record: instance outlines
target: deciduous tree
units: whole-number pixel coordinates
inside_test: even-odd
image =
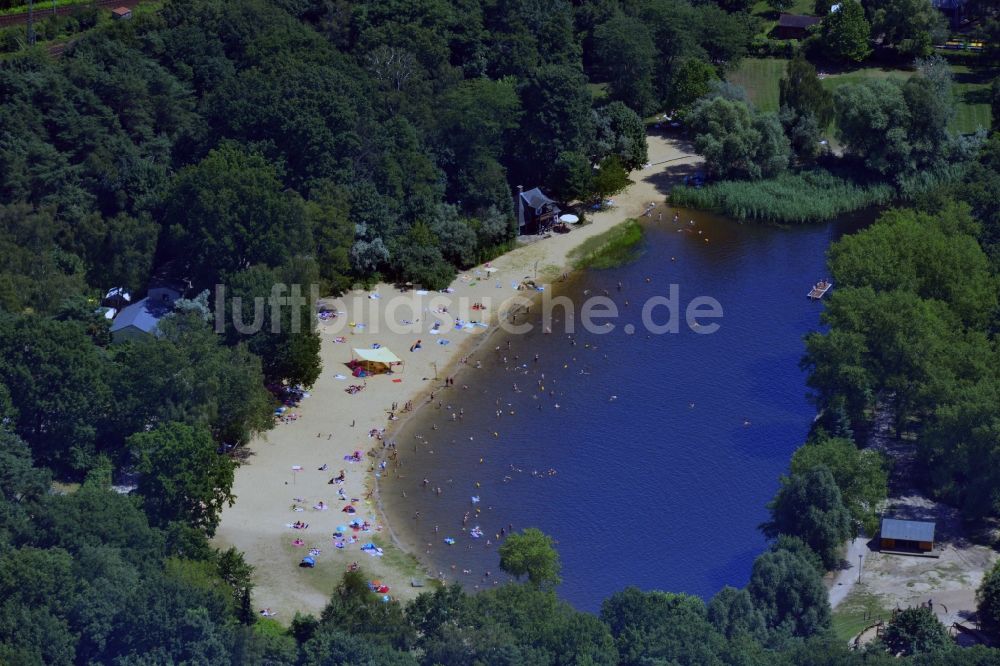
[[[920,606],[908,608],[896,613],[887,625],[880,639],[881,643],[894,655],[905,656],[924,653],[944,651],[953,646],[953,642],[946,629],[929,608]]]
[[[613,102],[594,110],[595,140],[592,153],[600,159],[610,156],[617,156],[625,170],[632,171],[640,168],[646,163],[648,154],[645,125],[637,113],[620,102]]]
[[[520,533],[508,536],[499,549],[501,569],[515,577],[527,576],[529,582],[536,588],[547,588],[557,586],[561,580],[559,576],[561,564],[551,538],[535,528],[527,528]]]
[[[654,62],[656,50],[650,29],[644,21],[618,13],[594,30],[595,55],[607,78],[611,99],[622,101],[642,117],[655,112],[657,102],[653,85]]]
[[[763,532],[773,538],[785,534],[800,538],[818,554],[827,568],[833,568],[839,564],[843,543],[852,536],[851,515],[844,506],[840,491],[829,469],[821,464],[801,474],[793,474],[789,477],[783,478],[781,487],[769,506],[772,516],[771,520],[762,526]]]
[[[207,429],[180,423],[166,423],[148,432],[137,433],[128,439],[128,446],[136,453],[137,469],[141,475],[137,490],[143,498],[143,505],[152,522],[162,525],[178,520],[200,528],[210,535],[214,533],[224,506],[232,504],[235,499],[231,492],[235,464],[229,457],[220,454]]]
[[[755,560],[747,588],[756,608],[763,614],[766,623],[772,634],[778,637],[809,637],[830,627],[831,617],[827,591],[818,572],[803,558],[786,550],[764,552]]]
[[[860,3],[855,0],[843,0],[836,11],[831,11],[823,20],[821,26],[822,41],[828,55],[836,60],[859,62],[868,57],[872,50],[870,44],[871,28]]]
[[[255,264],[279,265],[307,242],[304,205],[299,195],[284,191],[276,169],[261,156],[249,153],[233,145],[225,145],[213,151],[201,162],[179,172],[165,198],[163,219],[169,227],[170,244],[174,257],[190,262],[197,287],[212,287],[222,274],[243,270]]]
[[[774,114],[758,114],[746,103],[717,96],[710,96],[697,101],[687,118],[690,128],[695,133],[695,149],[704,156],[711,170],[724,177],[743,177],[758,178],[775,175],[788,166],[789,144]]]
[[[99,448],[97,436],[110,408],[107,367],[82,324],[70,321],[62,322],[31,315],[18,317],[0,316],[0,384],[4,385],[15,414],[14,429],[30,446],[37,462],[49,465],[63,473],[81,472],[91,464]]]
[[[930,0],[874,0],[865,4],[867,16],[871,24],[872,36],[881,39],[884,44],[894,46],[901,54],[918,57],[928,56],[932,53],[934,44],[941,43],[947,35],[947,22],[944,14],[933,6]]]
[[[1000,562],[997,562],[985,575],[976,593],[977,610],[980,620],[994,633],[1000,631]]]
[[[852,521],[864,528],[866,534],[873,535],[878,525],[881,512],[881,505],[888,493],[888,483],[885,460],[879,452],[869,449],[860,450],[851,440],[839,438],[826,438],[816,442],[810,442],[799,448],[792,457],[790,470],[793,475],[806,473],[810,470],[823,466],[829,469],[841,493],[843,502],[851,514]]]

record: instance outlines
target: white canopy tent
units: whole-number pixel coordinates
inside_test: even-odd
[[[403,361],[390,350],[384,347],[380,347],[376,349],[353,349],[353,360],[363,367],[370,374],[388,372],[392,372],[394,366],[403,366]]]

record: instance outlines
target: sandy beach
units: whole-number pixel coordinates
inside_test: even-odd
[[[547,282],[567,269],[569,251],[585,240],[643,212],[650,202],[663,202],[668,184],[700,162],[682,141],[656,134],[648,136],[649,165],[631,175],[634,184],[614,198],[615,206],[589,216],[590,223],[520,247],[484,265],[462,272],[447,293],[399,290],[386,283],[324,302],[337,316],[321,322],[323,372],[300,405],[286,412],[287,419],[249,445],[251,455],[235,474],[235,504],[224,511],[214,542],[219,547],[236,546],[256,570],[255,607],[271,609],[284,624],[297,612],[320,613],[345,569],[356,561],[370,577],[388,585],[390,596],[407,600],[422,590],[410,586],[411,578],[424,578],[415,560],[394,546],[390,527],[377,508],[376,474],[405,474],[405,455],[397,468],[390,445],[393,429],[426,403],[431,392],[446,390],[445,379],[461,360],[475,357],[477,345],[489,338],[508,298],[527,295],[515,288],[525,276]],[[361,379],[353,377],[347,365],[355,348],[368,349],[377,344],[394,352],[405,364],[401,371]],[[311,551],[315,552],[315,569],[297,566]],[[332,537],[338,526],[347,526],[339,549]],[[351,529],[350,522],[367,523],[368,529]],[[365,386],[355,394],[345,392],[350,385]],[[456,330],[456,318],[470,326]],[[383,552],[361,549],[371,543]],[[477,302],[487,305],[486,310],[472,309]],[[300,530],[292,527],[297,521],[309,526]],[[357,513],[342,511],[351,504]],[[360,450],[360,462],[350,459]],[[334,481],[343,470],[343,482]],[[420,339],[420,349],[410,349]]]

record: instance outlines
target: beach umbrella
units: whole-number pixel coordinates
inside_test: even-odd
[[[300,564],[301,567],[306,567],[310,568],[315,567],[316,562],[314,558],[310,556],[305,556],[302,560]]]
[[[559,221],[564,223],[571,224],[575,224],[579,222],[579,217],[576,215],[567,213],[560,216]]]
[[[336,529],[336,532],[341,533],[345,532],[348,528],[346,526],[342,525],[338,525],[335,529]]]

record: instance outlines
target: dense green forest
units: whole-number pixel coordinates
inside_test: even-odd
[[[253,572],[237,551],[216,551],[208,541],[230,496],[236,460],[227,454],[271,426],[276,384],[312,382],[320,372],[314,331],[216,336],[202,291],[220,283],[241,296],[266,295],[274,282],[319,284],[330,294],[379,278],[443,286],[457,270],[509,248],[515,232],[511,191],[540,185],[564,201],[605,195],[605,173],[623,175],[646,161],[644,116],[667,109],[692,109],[692,127],[714,127],[720,118],[757,136],[743,156],[725,153],[732,140],[703,143],[751,178],[773,173],[827,105],[845,114],[853,99],[816,100],[807,68],[785,94],[797,116],[763,117],[719,79],[746,53],[757,27],[746,2],[667,0],[446,0],[350,2],[331,0],[171,0],[130,20],[112,23],[72,17],[75,42],[56,60],[40,47],[4,56],[0,73],[0,664],[890,664],[900,652],[916,664],[997,664],[998,652],[950,648],[939,625],[918,614],[902,616],[884,642],[859,654],[832,637],[822,571],[836,565],[842,540],[874,522],[887,485],[884,460],[857,447],[876,411],[890,410],[900,431],[915,434],[928,489],[977,518],[999,513],[997,291],[1000,262],[1000,138],[960,145],[964,168],[947,178],[892,183],[914,187],[914,209],[888,212],[869,230],[836,244],[829,259],[838,288],[825,317],[830,329],[807,340],[806,363],[822,417],[810,439],[795,455],[763,528],[774,544],[756,560],[747,588],[722,590],[708,602],[687,595],[626,589],[606,600],[599,616],[577,612],[554,596],[559,560],[545,539],[528,532],[502,555],[504,569],[528,580],[472,596],[455,587],[433,590],[405,606],[370,595],[362,575],[346,575],[320,618],[296,617],[289,631],[258,616],[252,602]],[[193,282],[191,292],[160,325],[160,337],[113,346],[96,303],[113,286],[141,294],[162,266],[173,266]],[[917,146],[902,129],[898,144],[870,145],[860,167],[885,174],[921,172],[945,140],[930,127]],[[934,63],[921,84],[857,91],[895,108],[932,108]],[[124,496],[109,489],[122,470],[138,475],[137,491]],[[997,616],[994,580],[982,592],[985,616]],[[871,132],[880,113],[853,118],[859,137]],[[51,493],[53,479],[81,482],[71,493]]]

